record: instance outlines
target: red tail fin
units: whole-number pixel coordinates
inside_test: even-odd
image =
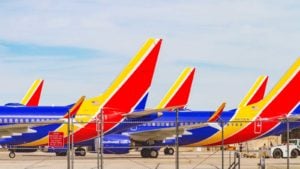
[[[195,68],[186,68],[177,79],[173,85],[164,97],[157,107],[158,108],[173,107],[171,106],[185,105],[186,107],[189,98],[193,80],[195,72]],[[183,108],[185,107],[180,107]]]
[[[27,92],[23,99],[22,98],[21,104],[28,106],[38,106],[39,104],[41,93],[43,86],[44,80],[40,79],[35,81],[34,82]]]

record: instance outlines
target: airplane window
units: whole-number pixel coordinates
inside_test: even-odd
[[[7,119],[4,119],[4,123],[7,123]]]
[[[167,121],[166,126],[169,126],[169,123]]]
[[[157,126],[160,126],[160,123],[158,121]]]
[[[31,122],[35,122],[35,121],[34,117],[32,120],[31,118]]]
[[[0,123],[2,123],[2,119],[0,119]]]
[[[18,123],[19,122],[17,118],[15,119],[15,123]]]
[[[152,126],[155,126],[155,123],[153,121]]]
[[[28,123],[29,121],[29,119],[25,119],[25,122]]]
[[[23,123],[23,119],[20,119],[20,123]]]
[[[13,119],[9,119],[9,123],[13,123]]]

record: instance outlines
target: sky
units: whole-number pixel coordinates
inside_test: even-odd
[[[300,49],[300,1],[282,0],[166,0],[143,0],[139,1],[127,0],[118,1],[107,0],[3,0],[0,3],[0,74],[1,78],[0,87],[0,104],[20,101],[33,81],[39,78],[45,79],[45,84],[41,99],[41,105],[66,105],[74,102],[82,95],[89,97],[97,96],[103,92],[126,65],[142,45],[149,37],[162,38],[163,42],[148,101],[148,107],[156,106],[180,73],[186,67],[191,66],[196,68],[196,72],[188,108],[196,110],[216,109],[223,102],[227,102],[227,109],[235,108],[259,75],[266,75],[270,77],[267,91],[270,90],[292,63],[299,57]]]

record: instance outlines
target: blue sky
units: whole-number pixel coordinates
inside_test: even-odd
[[[151,0],[141,1],[125,0],[121,1],[93,0],[62,0],[58,1],[42,0],[6,0],[0,2],[0,74],[2,79],[0,85],[0,104],[11,102],[18,102],[23,96],[27,89],[36,78],[42,78],[46,80],[41,103],[45,105],[53,104],[62,105],[73,102],[82,95],[90,97],[98,95],[104,91],[148,37],[155,37],[164,39],[160,57],[149,99],[149,107],[156,105],[185,66],[195,66],[197,70],[189,106],[195,109],[214,109],[223,101],[228,102],[228,109],[236,106],[258,76],[262,74],[270,76],[269,90],[299,55],[300,33],[300,2],[296,1],[264,0],[225,0],[221,1],[213,0],[196,0],[187,1],[179,0],[165,1]]]

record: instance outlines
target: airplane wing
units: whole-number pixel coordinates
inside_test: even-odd
[[[158,129],[147,131],[136,132],[128,133],[125,135],[129,135],[130,138],[135,141],[140,141],[157,140],[164,140],[169,137],[174,137],[176,134],[176,127],[167,127],[169,128]],[[188,130],[205,127],[211,125],[208,123],[198,123],[200,124],[187,125],[179,126],[178,129],[178,134],[180,135],[189,134]]]
[[[70,116],[70,117],[75,115],[82,104],[85,98],[85,96],[82,96],[69,110],[67,114],[60,119],[56,120],[46,120],[38,122],[12,124],[8,125],[4,125],[0,126],[0,137],[9,137],[13,136],[22,135],[22,133],[35,133],[36,131],[32,129],[34,127],[43,126],[47,125],[52,124],[66,123],[66,117],[67,119],[69,114]]]
[[[170,111],[181,108],[183,106],[181,105],[177,106],[173,106],[164,108],[154,109],[147,109],[143,111],[136,111],[132,113],[122,115],[128,118],[138,118],[146,116],[153,114],[158,114],[158,116],[161,116],[162,113],[160,112],[166,111]]]
[[[30,123],[16,124],[6,125],[0,126],[0,137],[3,138],[3,137],[6,138],[8,137],[22,135],[22,133],[35,133],[36,131],[32,129],[34,127],[47,125],[52,124],[63,123],[66,121],[64,120],[48,120],[50,121],[45,121]]]

